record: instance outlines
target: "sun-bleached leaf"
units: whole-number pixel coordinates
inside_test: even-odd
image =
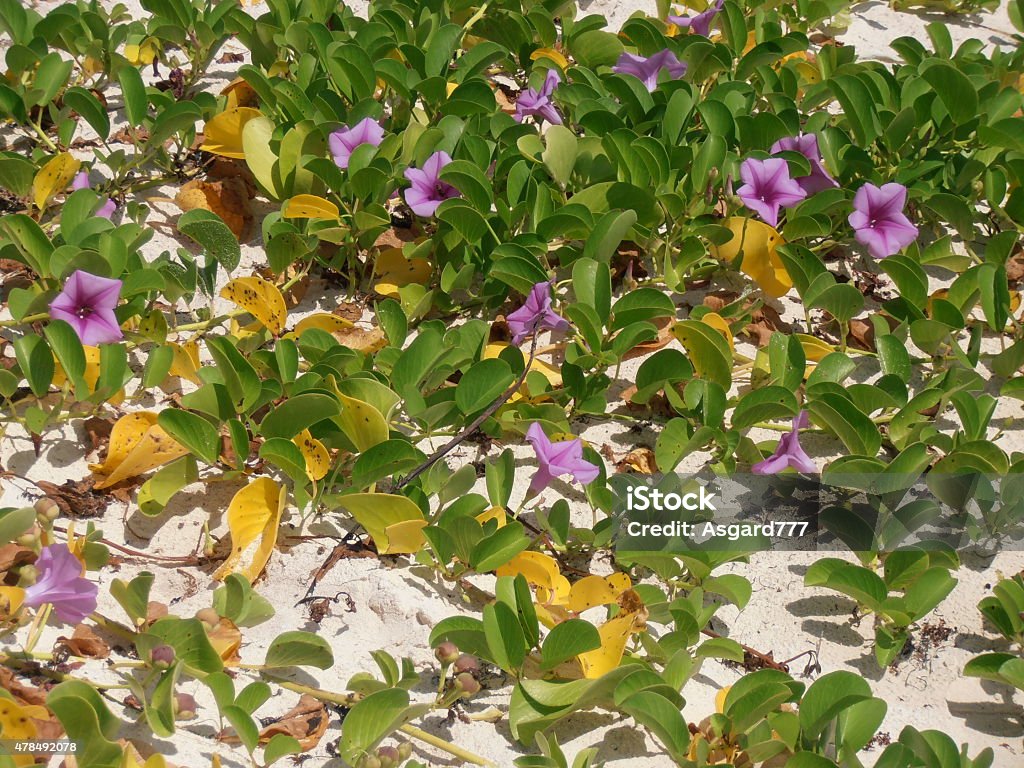
[[[262,116],[259,110],[249,107],[237,107],[225,111],[215,116],[205,124],[203,131],[204,141],[199,148],[212,154],[239,159],[245,158],[242,140],[242,133],[247,122]]]
[[[426,285],[429,281],[433,271],[431,263],[425,259],[420,258],[406,259],[400,248],[390,248],[382,251],[378,254],[374,267],[374,274],[377,278],[373,288],[378,294],[395,297],[399,296],[398,288],[413,284]]]
[[[169,375],[186,379],[198,385],[202,383],[202,379],[198,376],[199,362],[199,352],[197,342],[193,340],[182,344],[168,342],[167,346],[171,347],[173,354],[172,361],[169,371]]]
[[[354,327],[352,322],[335,314],[327,313],[318,313],[302,319],[294,328],[290,335],[293,334],[298,338],[307,330],[314,328],[330,333],[342,332]]]
[[[54,195],[65,190],[81,167],[81,162],[68,151],[55,156],[45,163],[35,175],[32,186],[33,200],[37,209],[43,210]]]
[[[268,477],[259,477],[237,492],[230,502],[226,516],[231,538],[231,552],[214,575],[215,579],[222,580],[232,573],[239,573],[250,582],[254,581],[264,569],[275,546],[280,522],[287,496],[283,488]]]
[[[107,455],[103,463],[90,465],[91,471],[104,476],[93,487],[100,489],[112,486],[126,479],[140,475],[188,453],[187,449],[179,444],[157,424],[158,414],[150,412],[136,412],[124,415],[114,424],[110,436]]]
[[[342,412],[334,418],[335,422],[354,445],[359,452],[363,452],[374,446],[387,440],[390,434],[388,424],[384,416],[373,406],[365,402],[338,392],[337,396],[342,408]]]
[[[700,320],[721,333],[728,343],[731,351],[735,352],[735,344],[731,329],[727,321],[720,315],[714,312],[710,312],[701,316]]]
[[[615,603],[625,591],[632,588],[632,582],[628,575],[621,573],[615,573],[605,577],[591,575],[584,577],[572,585],[568,596],[567,607],[570,611],[578,613],[596,606]]]
[[[233,278],[218,294],[223,298],[231,301],[251,314],[275,335],[279,335],[284,329],[287,318],[287,309],[284,298],[277,286],[262,278],[256,276]]]

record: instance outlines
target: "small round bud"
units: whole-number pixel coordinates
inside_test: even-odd
[[[34,548],[38,541],[38,534],[35,532],[30,532],[23,534],[16,539],[16,543],[20,546],[28,548]]]
[[[175,718],[181,720],[193,719],[196,716],[197,706],[196,700],[192,695],[183,693],[176,693],[174,701],[174,708]]]
[[[38,578],[38,569],[33,565],[24,565],[19,568],[20,580],[20,584],[23,586],[34,584]]]
[[[398,753],[401,760],[403,761],[407,760],[411,757],[413,749],[412,745],[408,742],[403,742],[398,745]]]
[[[468,654],[461,654],[455,661],[453,669],[457,673],[471,673],[479,670],[479,663],[475,656]]]
[[[455,678],[455,688],[463,692],[463,697],[467,698],[479,692],[481,689],[479,682],[469,673],[460,673]]]
[[[51,522],[58,517],[60,510],[59,505],[52,499],[45,497],[35,502],[34,507],[37,518],[42,522]]]
[[[155,647],[151,653],[151,660],[154,665],[159,668],[167,668],[174,664],[176,657],[174,649],[170,645],[163,644]]]
[[[436,647],[434,654],[437,660],[443,664],[451,664],[459,658],[459,649],[455,644],[449,641],[444,641]]]
[[[376,754],[380,762],[381,768],[395,768],[399,763],[401,759],[399,752],[394,746],[383,746],[378,748]]]

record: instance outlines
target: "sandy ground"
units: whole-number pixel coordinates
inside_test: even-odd
[[[822,673],[844,668],[864,676],[890,707],[882,731],[895,739],[904,725],[938,729],[970,744],[972,755],[986,745],[996,749],[996,766],[1020,766],[1024,760],[1024,696],[959,674],[970,656],[999,646],[983,625],[975,605],[997,579],[1024,569],[1024,553],[1005,553],[989,560],[967,560],[957,575],[960,585],[927,621],[954,629],[945,641],[904,661],[895,671],[880,672],[872,659],[870,622],[852,623],[853,602],[831,592],[803,587],[803,573],[816,555],[768,552],[730,569],[749,578],[756,589],[745,611],[728,608],[719,612],[715,629],[781,659],[816,650]],[[244,631],[242,662],[259,663],[272,639],[287,628],[321,632],[335,648],[336,663],[331,670],[295,679],[342,692],[353,673],[376,670],[368,652],[380,648],[397,657],[408,656],[426,675],[416,694],[430,698],[437,667],[427,641],[431,626],[456,612],[479,616],[481,606],[466,601],[461,592],[401,558],[343,560],[331,569],[316,590],[322,596],[346,592],[355,608],[350,612],[342,599],[318,625],[298,602],[333,541],[295,539],[303,520],[293,508],[258,590],[272,601],[278,613],[272,622]],[[166,512],[156,520],[143,516],[134,504],[111,503],[100,525],[107,539],[161,556],[188,556],[199,546],[205,521],[216,536],[227,532],[222,515],[239,484],[224,482],[193,486],[173,499]],[[1010,27],[1004,11],[953,19],[935,14],[897,13],[878,1],[859,5],[841,41],[856,45],[861,54],[891,61],[888,41],[904,35],[925,39],[924,26],[934,20],[946,21],[956,44],[975,36],[991,44],[1011,44]],[[598,758],[613,766],[671,766],[653,739],[627,719],[604,712],[576,714],[556,729],[568,754],[589,746],[599,746]],[[81,430],[67,426],[49,433],[37,458],[28,438],[11,430],[0,442],[3,466],[19,474],[58,483],[87,475],[87,439]],[[172,602],[171,612],[185,616],[209,605],[214,583],[209,570],[171,568],[129,557],[99,574],[102,613],[120,618],[120,609],[106,591],[113,577],[127,579],[144,569],[157,572],[154,598]],[[209,765],[209,754],[219,752],[225,766],[247,765],[243,752],[210,738],[218,730],[213,705],[202,686],[190,684],[201,703],[200,716],[168,740],[151,745],[179,766]],[[438,714],[416,724],[504,767],[524,751],[513,740],[506,722],[450,721]],[[684,690],[686,718],[695,723],[713,711],[715,691],[737,680],[739,671],[710,660]],[[654,446],[655,433],[631,434],[623,423],[579,424],[580,434],[597,448],[608,445],[617,458],[638,445]],[[603,13],[617,26],[637,9],[654,13],[655,3],[594,0],[580,4],[587,13]],[[495,675],[485,685],[493,691],[472,701],[466,711],[506,710],[510,687]],[[339,299],[314,282],[291,322],[309,311],[333,308]],[[998,416],[1012,420],[1003,447],[1022,449],[1020,404],[1002,402]],[[349,519],[305,520],[303,535],[335,534],[354,525]],[[527,446],[512,445],[522,471],[511,505],[521,499],[530,476],[531,452]],[[171,189],[153,192],[151,222],[174,221],[178,208],[155,198],[173,196]],[[190,245],[162,226],[146,249],[148,254]],[[840,448],[828,438],[812,438],[803,443],[812,456],[823,461],[839,455]],[[281,691],[258,712],[261,717],[281,713],[294,705],[297,695]],[[313,753],[312,765],[342,765],[329,757],[328,744],[338,736],[337,721]],[[1,506],[21,506],[33,489],[9,483],[2,490]],[[239,275],[266,262],[259,242],[245,245]],[[432,765],[457,765],[446,755],[417,744],[416,757]],[[480,458],[475,446],[463,446],[449,457],[454,467]],[[232,75],[231,66],[217,65],[209,89],[217,91]],[[556,483],[547,494],[563,493],[579,506],[579,489]],[[633,361],[620,371],[621,386],[628,384],[640,361]],[[38,647],[45,648],[66,629],[51,628]],[[98,680],[112,674],[96,663],[87,672]],[[787,318],[795,316],[795,304],[786,299],[779,308]],[[42,14],[59,3],[42,0],[35,6]],[[150,741],[147,728],[124,734]],[[142,14],[137,0],[127,0],[131,12]],[[704,458],[694,455],[684,466],[698,466]],[[679,303],[700,301],[696,296],[676,297]],[[218,298],[215,312],[229,308]],[[798,675],[804,660],[793,663]]]

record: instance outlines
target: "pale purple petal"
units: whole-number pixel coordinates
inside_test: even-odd
[[[907,190],[902,184],[888,183],[880,188],[867,182],[857,192],[854,199],[854,210],[847,220],[855,232],[856,239],[867,247],[872,256],[879,259],[891,256],[915,241],[919,232],[903,211],[906,202]]]
[[[655,90],[658,84],[658,76],[662,69],[666,69],[671,79],[678,79],[686,73],[686,64],[680,61],[670,49],[664,49],[648,58],[623,52],[612,69],[615,73],[631,75],[641,80],[649,91]]]
[[[839,185],[824,166],[816,135],[812,133],[783,138],[775,142],[770,149],[772,155],[784,151],[798,152],[808,159],[811,169],[809,174],[795,179],[808,196],[830,188],[837,188]]]
[[[538,470],[531,483],[530,489],[531,493],[537,493],[549,484],[554,477],[569,474],[578,482],[585,484],[592,482],[599,474],[600,468],[582,458],[582,439],[552,443],[543,430],[539,422],[535,422],[527,429],[526,438],[534,449],[538,460]]]
[[[328,141],[329,148],[336,164],[342,169],[347,169],[352,152],[363,144],[369,144],[375,147],[379,146],[383,138],[384,130],[376,121],[370,118],[365,118],[352,127],[346,127],[330,134]]]
[[[566,331],[570,327],[567,321],[552,310],[551,305],[551,282],[541,282],[533,286],[522,307],[509,314],[506,320],[513,334],[513,343],[518,344],[525,338],[541,328],[560,331]]]
[[[436,152],[426,160],[421,169],[409,168],[405,170],[404,175],[411,182],[411,186],[405,191],[405,201],[418,216],[428,217],[433,215],[440,204],[448,199],[460,196],[460,192],[454,187],[439,178],[442,169],[452,161],[447,152]]]
[[[741,164],[741,178],[746,183],[735,192],[747,207],[759,214],[764,221],[773,227],[777,225],[779,208],[795,205],[806,197],[807,193],[797,182],[790,178],[786,161],[781,158],[771,158],[764,160],[749,158]]]
[[[90,187],[88,171],[81,171],[75,175],[71,186],[73,190],[87,189]]]
[[[752,466],[751,471],[756,474],[775,474],[789,467],[805,474],[811,474],[817,472],[817,467],[803,449],[799,442],[799,430],[806,427],[809,423],[809,418],[806,411],[802,411],[794,417],[791,431],[781,437],[772,456]]]
[[[704,11],[693,16],[688,16],[668,15],[667,20],[671,23],[682,28],[689,28],[692,33],[708,37],[710,33],[711,24],[716,16],[724,8],[724,0],[716,0],[718,1]]]
[[[94,215],[110,220],[117,208],[116,204],[111,198],[107,198],[99,207],[96,211]]]
[[[36,561],[38,576],[36,583],[25,589],[25,605],[36,608],[50,602],[59,620],[70,623],[79,623],[96,609],[98,586],[83,577],[81,564],[65,544],[53,544],[43,549]]]
[[[67,321],[76,332],[83,344],[91,346],[101,343],[112,343],[124,338],[114,313],[122,286],[122,281],[98,276],[77,269],[67,280],[63,290],[50,305],[51,318]]]

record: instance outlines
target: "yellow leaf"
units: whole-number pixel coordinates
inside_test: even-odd
[[[4,739],[30,740],[36,737],[38,732],[35,720],[50,720],[50,713],[45,707],[38,705],[20,705],[15,701],[4,691],[0,698],[0,733]],[[36,765],[38,761],[30,754],[25,754],[13,758],[10,764],[19,767]]]
[[[422,532],[429,522],[425,520],[408,520],[390,525],[385,528],[385,537],[388,543],[387,552],[391,554],[416,553],[424,546],[425,540]]]
[[[608,605],[616,602],[625,591],[632,588],[632,582],[628,575],[621,573],[615,573],[607,577],[592,575],[587,576],[572,585],[569,594],[567,607],[570,611],[579,613],[599,605]]]
[[[257,276],[234,278],[221,290],[219,295],[249,312],[277,337],[284,329],[287,317],[287,308],[281,292],[275,285],[264,279]]]
[[[121,417],[113,426],[110,437],[107,455],[102,465],[90,465],[91,471],[106,476],[93,486],[97,489],[102,489],[116,484],[126,479],[142,474],[188,453],[187,449],[180,445],[157,424],[157,414],[150,412],[135,412]]]
[[[343,410],[334,420],[360,453],[376,445],[385,441],[389,438],[389,428],[385,417],[373,406],[363,401],[338,393],[337,395]]]
[[[293,335],[298,338],[307,330],[314,328],[330,333],[340,332],[350,328],[355,327],[353,323],[343,318],[333,314],[327,313],[318,313],[303,319],[297,324],[289,335]]]
[[[207,629],[207,636],[211,644],[223,661],[228,662],[238,661],[239,656],[238,652],[241,644],[242,636],[237,626],[229,619],[222,617],[213,629]]]
[[[249,107],[237,107],[225,111],[215,116],[205,124],[203,131],[205,141],[199,148],[212,154],[239,159],[244,159],[245,155],[242,142],[242,135],[245,124],[251,120],[262,116],[259,110]]]
[[[826,356],[835,351],[835,347],[813,336],[805,334],[794,334],[803,348],[806,359],[810,361],[819,362]]]
[[[137,44],[125,44],[124,55],[129,62],[135,66],[140,66],[152,64],[159,50],[159,45],[158,41],[151,37],[147,37]]]
[[[578,655],[585,678],[596,679],[618,667],[624,654],[625,646],[630,636],[644,629],[646,611],[642,610],[617,616],[604,623],[599,629],[601,644],[599,648]]]
[[[569,581],[561,574],[557,561],[543,553],[532,551],[525,551],[518,554],[508,562],[495,570],[496,576],[508,576],[523,575],[527,582],[538,589],[538,601],[545,605],[564,605],[570,593]]]
[[[728,343],[731,351],[735,352],[735,347],[734,340],[731,329],[727,321],[717,313],[711,312],[700,317],[701,321],[718,331],[724,336]]]
[[[504,527],[507,523],[507,516],[504,508],[498,506],[494,506],[476,516],[476,520],[482,525],[486,524],[488,521],[493,520],[497,521],[498,528]]]
[[[568,68],[569,62],[563,54],[554,48],[547,47],[535,49],[530,55],[530,60],[536,61],[542,58],[546,58],[557,64],[563,71]]]
[[[282,216],[286,218],[329,219],[338,220],[341,213],[335,204],[320,196],[309,194],[299,194],[289,199],[282,208]]]
[[[775,249],[786,243],[776,229],[760,221],[742,217],[732,217],[721,223],[733,232],[733,238],[722,246],[711,246],[712,255],[721,260],[728,262],[734,261],[742,250],[743,256],[741,270],[755,281],[767,295],[777,298],[786,294],[794,285]]]
[[[231,109],[242,107],[256,107],[259,102],[258,96],[256,92],[248,83],[244,78],[238,77],[222,89],[221,94],[226,96],[226,108]]]
[[[36,207],[40,210],[44,209],[52,197],[59,192],[64,191],[80,168],[81,162],[68,152],[64,152],[50,159],[36,174],[33,181],[33,197]]]
[[[199,360],[198,344],[194,340],[181,344],[170,342],[169,345],[173,352],[172,362],[169,371],[169,375],[186,379],[198,385],[203,384],[202,379],[198,376]]]
[[[411,522],[425,523],[422,511],[411,499],[400,495],[377,493],[345,494],[337,498],[338,505],[347,511],[372,537],[380,554],[408,554],[418,550],[418,546],[414,549],[409,549],[409,529],[414,527]],[[389,529],[398,534],[398,539],[392,544],[388,534]],[[409,527],[394,527],[406,522],[410,523]]]
[[[0,619],[7,619],[17,612],[23,603],[25,592],[24,588],[13,586],[0,586]]]
[[[294,437],[293,442],[299,449],[305,460],[305,470],[308,478],[313,482],[322,478],[327,474],[330,467],[330,457],[323,443],[311,435],[308,429],[304,430]]]
[[[400,248],[390,248],[380,252],[375,262],[374,273],[379,279],[374,286],[375,291],[382,295],[397,297],[399,288],[413,283],[422,285],[426,285],[430,280],[433,270],[432,266],[429,261],[420,258],[406,259]]]
[[[239,573],[252,583],[264,569],[274,548],[282,514],[287,496],[282,487],[267,477],[259,477],[237,492],[230,502],[226,517],[232,540],[232,549],[227,558],[214,575],[215,579],[222,580],[232,573]],[[243,559],[249,560],[246,564],[242,564]]]
[[[724,713],[724,707],[726,699],[731,688],[731,686],[725,686],[716,693],[715,702],[716,712],[720,714]]]
[[[91,392],[95,391],[100,374],[101,351],[98,347],[88,346],[83,346],[86,365],[83,375],[83,379]],[[59,388],[66,384],[66,376],[60,363],[55,357],[54,363],[55,369],[53,380],[53,385]],[[124,390],[122,389],[107,399],[112,405],[119,405],[124,400]]]

